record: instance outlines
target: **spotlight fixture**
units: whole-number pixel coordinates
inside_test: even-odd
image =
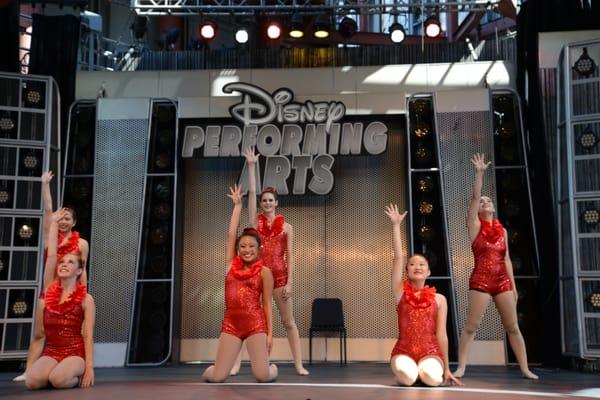
[[[206,20],[200,25],[199,30],[199,35],[205,43],[207,43],[211,41],[216,37],[217,31],[217,25],[213,22],[209,20]]]
[[[0,118],[0,131],[8,131],[12,130],[15,126],[15,122],[14,121],[10,116],[4,116]]]
[[[280,37],[282,32],[282,28],[279,22],[275,21],[270,21],[267,26],[266,31],[266,36],[271,40],[278,40]]]
[[[12,308],[12,313],[17,316],[21,316],[27,313],[29,307],[28,306],[27,302],[23,300],[19,300],[14,302],[11,308]]]
[[[358,29],[357,24],[355,20],[349,17],[345,16],[340,22],[338,26],[338,31],[341,36],[346,39],[350,38],[356,34]]]
[[[600,212],[596,209],[586,209],[583,214],[583,218],[584,222],[588,225],[597,225],[600,221]]]
[[[413,132],[416,137],[419,138],[423,138],[429,135],[429,127],[427,124],[423,123],[418,123],[420,124],[417,124]]]
[[[331,28],[331,23],[330,16],[326,14],[319,14],[316,18],[314,24],[314,31],[313,35],[317,38],[322,39],[329,37]]]
[[[390,40],[394,43],[399,44],[403,42],[405,40],[406,36],[405,30],[402,24],[395,22],[390,26],[389,30],[390,36]]]
[[[432,154],[427,148],[423,147],[418,147],[415,152],[416,162],[424,164],[430,161],[432,157]]]
[[[587,151],[588,151],[594,148],[598,143],[598,138],[593,130],[589,127],[588,127],[579,135],[578,140],[579,144]]]
[[[4,259],[0,259],[0,273],[2,273],[6,267],[6,264]]]
[[[600,292],[594,292],[596,293],[592,293],[589,297],[589,301],[593,308],[600,308]]]
[[[424,200],[420,202],[418,206],[418,210],[421,215],[429,215],[432,213],[433,209],[433,205],[430,201]]]
[[[10,197],[10,194],[7,188],[1,188],[0,191],[0,207],[5,207],[9,201]]]
[[[431,16],[425,20],[424,25],[424,31],[426,36],[432,38],[438,37],[441,33],[441,27],[439,19],[434,15]]]
[[[428,241],[432,239],[434,235],[434,233],[433,229],[429,226],[425,224],[424,224],[419,227],[418,234],[418,236],[424,241]]]
[[[38,159],[35,154],[31,153],[29,153],[24,157],[23,162],[24,167],[31,170],[35,169],[38,165],[39,160]]]
[[[155,228],[150,234],[150,238],[151,242],[155,245],[162,245],[166,242],[167,238],[167,232],[165,228],[159,227],[160,228]]]
[[[35,107],[39,106],[42,100],[42,95],[40,91],[35,88],[30,88],[32,89],[27,89],[25,92],[25,102],[26,106],[31,107]]]
[[[171,209],[169,205],[166,203],[162,203],[158,205],[153,209],[153,213],[155,217],[156,218],[160,220],[165,220],[169,218],[171,213]]]
[[[19,236],[22,240],[27,240],[31,238],[33,234],[33,228],[30,226],[26,224],[25,224],[20,227],[18,232]]]
[[[413,102],[412,102],[410,107],[415,117],[419,117],[424,115],[426,113],[428,106],[428,101],[426,100],[417,100]]]
[[[421,178],[417,181],[419,191],[426,193],[431,192],[433,189],[433,179],[429,176],[425,176]]]
[[[164,169],[168,168],[171,164],[171,160],[169,154],[165,153],[158,153],[155,159],[155,165],[157,168]]]
[[[305,28],[303,19],[302,15],[296,13],[292,15],[290,23],[289,36],[295,39],[303,38],[304,34],[304,28]]]
[[[582,55],[578,58],[576,62],[574,63],[573,70],[583,77],[588,77],[593,74],[596,68],[596,65],[593,59],[589,55],[586,47],[584,47]]]
[[[244,28],[240,28],[236,31],[235,35],[235,39],[237,43],[242,44],[246,44],[249,40],[249,35],[248,31]]]
[[[171,193],[171,191],[169,187],[166,183],[158,183],[154,188],[154,194],[159,198],[164,199],[168,198]]]

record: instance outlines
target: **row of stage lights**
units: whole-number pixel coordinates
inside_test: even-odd
[[[303,20],[303,16],[299,14],[294,14],[291,18],[289,25],[285,26],[281,21],[272,18],[267,24],[264,30],[265,36],[270,40],[280,40],[286,31],[291,39],[300,39],[306,36],[306,27]],[[332,31],[332,27],[331,18],[324,14],[320,14],[315,19],[312,32],[313,37],[317,39],[327,39],[330,35]],[[358,26],[355,20],[347,16],[342,18],[338,25],[338,32],[341,37],[348,40],[358,32]],[[198,32],[201,39],[207,43],[215,39],[218,33],[218,26],[214,21],[206,20],[199,27]],[[441,34],[441,25],[437,16],[430,16],[424,23],[424,28],[425,36],[435,38]],[[403,42],[406,37],[406,32],[404,26],[398,22],[394,22],[389,29],[390,40],[394,43],[398,44]],[[245,44],[250,40],[250,35],[247,28],[241,27],[235,31],[235,39],[238,44]]]

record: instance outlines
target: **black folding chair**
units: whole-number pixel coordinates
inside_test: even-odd
[[[340,342],[340,365],[347,363],[347,357],[346,342],[347,334],[345,326],[342,302],[339,298],[316,298],[312,304],[312,313],[311,326],[309,332],[309,363],[312,364],[312,343],[313,333],[324,333],[327,338],[329,333],[339,334]]]

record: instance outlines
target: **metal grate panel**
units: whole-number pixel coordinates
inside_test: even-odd
[[[92,244],[90,263],[90,289],[97,303],[96,332],[96,342],[127,342],[130,323],[130,312],[134,285],[139,235],[143,206],[143,190],[145,171],[145,152],[148,133],[148,119],[133,119],[129,120],[98,120],[96,143],[94,190],[92,221]]]
[[[447,211],[448,235],[454,281],[460,332],[468,311],[468,281],[474,265],[473,256],[466,226],[466,218],[471,196],[474,170],[469,160],[475,152],[485,153],[487,160],[493,157],[493,144],[491,135],[491,121],[489,112],[479,111],[477,112],[445,113],[437,113],[441,167],[443,178],[445,207]],[[490,302],[476,335],[476,340],[504,340],[504,332],[499,315],[494,305]],[[496,202],[493,168],[490,168],[484,178],[483,193],[490,196]]]

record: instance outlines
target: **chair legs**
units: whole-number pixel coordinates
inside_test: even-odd
[[[312,328],[309,332],[309,364],[312,365],[312,339],[313,335]]]

